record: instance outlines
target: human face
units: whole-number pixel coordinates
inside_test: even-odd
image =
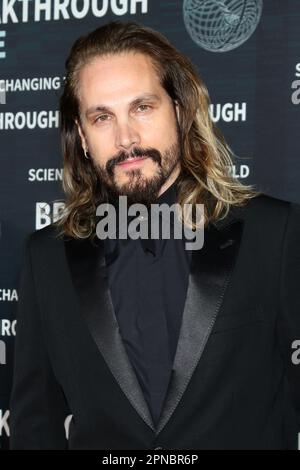
[[[128,196],[131,201],[149,203],[161,194],[170,186],[180,173],[180,157],[181,153],[178,104],[173,102],[160,83],[150,58],[144,54],[131,52],[105,57],[97,57],[83,67],[79,74],[79,86],[80,122],[76,122],[81,139],[83,149],[88,149],[93,164],[103,184],[115,194]]]

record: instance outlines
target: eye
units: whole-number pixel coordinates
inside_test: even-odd
[[[95,119],[95,122],[99,121],[102,122],[106,121],[106,119],[101,119],[107,117],[108,115],[109,114],[104,114],[99,116]]]
[[[151,108],[151,106],[145,104],[143,104],[141,105],[136,109],[138,109],[142,107]]]

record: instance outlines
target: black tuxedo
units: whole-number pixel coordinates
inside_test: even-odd
[[[186,300],[170,384],[158,426],[154,427],[150,413],[121,339],[105,274],[103,242],[99,241],[94,245],[85,240],[57,240],[53,225],[32,234],[27,241],[20,289],[13,391],[10,406],[11,449],[153,449],[158,447],[168,449],[296,449],[300,424],[300,366],[292,362],[293,342],[300,339],[300,206],[265,196],[259,196],[242,208],[233,208],[225,219],[209,226],[205,231],[203,249],[193,252]],[[69,442],[65,440],[63,421],[67,414],[73,415],[70,425]]]

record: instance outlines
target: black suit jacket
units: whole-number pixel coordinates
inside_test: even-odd
[[[225,219],[206,228],[203,248],[193,253],[189,283],[178,344],[170,383],[159,424],[155,428],[138,382],[122,343],[107,283],[102,242],[98,240],[95,246],[86,240],[60,240],[55,238],[55,228],[51,225],[30,235],[27,241],[20,289],[13,387],[10,406],[11,449],[296,449],[300,427],[300,367],[292,359],[294,341],[300,339],[300,206],[263,195],[252,200],[243,208],[233,208]],[[73,414],[70,424],[69,439],[65,439],[64,418]]]

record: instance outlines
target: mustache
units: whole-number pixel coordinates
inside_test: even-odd
[[[160,152],[156,149],[152,148],[148,149],[144,149],[137,147],[136,148],[132,150],[129,154],[124,152],[119,153],[118,156],[109,160],[106,165],[106,170],[111,176],[113,173],[114,166],[125,161],[129,158],[135,158],[145,156],[149,158],[152,158],[153,161],[159,163],[157,164],[161,165],[161,156]]]

